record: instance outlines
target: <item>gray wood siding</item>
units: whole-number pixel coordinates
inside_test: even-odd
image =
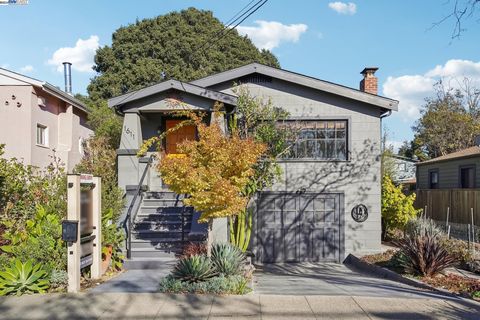
[[[466,158],[455,160],[445,161],[417,166],[417,189],[429,189],[429,170],[438,169],[439,175],[439,189],[450,189],[459,187],[459,170],[460,166],[472,165],[476,165],[476,187],[480,188],[480,156],[476,157]]]
[[[381,133],[380,109],[360,102],[311,89],[273,78],[271,82],[257,84],[247,83],[250,93],[255,96],[270,99],[275,106],[286,109],[293,119],[347,119],[349,128],[348,137],[349,161],[305,161],[299,160],[282,162],[283,175],[270,190],[278,192],[295,192],[303,188],[306,192],[318,193],[343,193],[345,197],[344,215],[345,219],[345,255],[352,253],[362,254],[380,251],[381,240],[381,203],[380,141]],[[353,220],[350,213],[353,207],[361,202],[369,208],[369,219],[362,223],[358,223]],[[228,93],[232,92],[231,84],[223,83],[211,88]]]

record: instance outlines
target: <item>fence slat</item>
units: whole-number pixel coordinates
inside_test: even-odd
[[[427,189],[429,190],[417,190],[416,194],[415,207],[418,209],[423,209],[426,205],[428,208],[428,217],[440,221],[446,221],[446,216],[447,208],[450,207],[449,221],[453,223],[466,224],[471,223],[471,208],[474,208],[474,218],[476,225],[480,220],[480,189],[458,189],[438,190]]]

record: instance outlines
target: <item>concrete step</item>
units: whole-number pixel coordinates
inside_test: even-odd
[[[149,248],[132,248],[131,257],[131,259],[142,258],[150,258],[152,259],[167,258],[181,254],[181,249],[178,249],[174,248],[170,250],[163,249]]]
[[[178,206],[170,206],[166,207],[156,206],[150,206],[142,205],[139,209],[138,215],[139,214],[180,214],[183,212],[186,214],[192,214],[194,210],[193,209],[192,207]]]
[[[189,215],[185,214],[182,218],[182,215],[178,214],[152,214],[138,213],[134,223],[141,222],[151,222],[153,221],[159,223],[167,222],[178,223],[191,223],[192,219],[192,215]]]
[[[173,192],[169,191],[149,191],[144,193],[144,199],[184,199],[185,197],[185,195],[181,194],[177,194]]]
[[[176,199],[170,198],[172,199],[143,199],[142,202],[142,206],[153,207],[183,207],[185,206],[182,200]]]
[[[136,258],[128,259],[124,261],[124,268],[127,270],[140,270],[155,269],[172,268],[176,263],[175,253],[171,253],[168,257],[156,258]]]
[[[142,230],[163,231],[179,231],[186,230],[184,231],[190,230],[191,226],[191,222],[184,222],[182,227],[182,221],[160,221],[151,219],[153,220],[146,220],[148,221],[143,220],[135,222],[133,230],[138,231]]]
[[[182,238],[182,232],[180,231],[164,231],[150,230],[146,229],[148,230],[136,230],[132,232],[132,238],[139,239],[147,240],[152,239],[157,239],[158,241],[162,241],[181,240]],[[189,230],[185,230],[185,231],[186,236],[189,232]]]

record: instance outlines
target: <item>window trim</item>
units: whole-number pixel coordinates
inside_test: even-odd
[[[346,140],[345,138],[346,146],[346,160],[334,159],[330,159],[308,158],[284,158],[278,159],[278,163],[290,162],[294,163],[299,162],[351,162],[351,154],[350,150],[351,144],[351,138],[352,136],[351,131],[352,125],[351,116],[324,116],[320,117],[290,117],[281,122],[285,123],[299,121],[297,122],[331,121],[346,121]]]
[[[49,148],[49,130],[48,126],[44,125],[40,123],[37,123],[36,126],[36,146],[42,147],[45,148]],[[39,133],[38,129],[43,127],[44,131],[44,139],[45,143],[44,144],[38,143],[39,138],[38,133]]]
[[[438,167],[433,169],[429,169],[428,172],[428,189],[440,189],[440,176]],[[438,187],[436,188],[432,188],[431,178],[431,174],[433,173],[437,173],[437,183]]]
[[[466,165],[460,165],[458,171],[458,188],[463,189],[473,189],[477,188],[476,177],[476,164],[468,164]],[[473,169],[473,187],[471,188],[463,188],[462,185],[462,180],[461,182],[462,174],[461,176],[462,169],[471,169],[469,168]]]

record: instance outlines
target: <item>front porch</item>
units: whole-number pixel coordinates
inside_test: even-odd
[[[177,154],[177,145],[183,141],[197,138],[196,128],[192,126],[185,126],[168,135],[142,156],[137,155],[145,140],[162,135],[183,120],[173,114],[182,111],[197,111],[205,114],[204,120],[207,124],[216,121],[226,132],[227,116],[233,111],[236,101],[234,96],[208,90],[195,86],[172,80],[117,98],[117,102],[113,101],[111,106],[124,116],[120,147],[117,151],[118,184],[126,193],[126,209],[121,219],[127,235],[126,250],[129,261],[126,266],[135,268],[155,267],[155,260],[160,263],[181,252],[184,243],[206,240],[207,232],[206,225],[196,223],[200,214],[182,203],[183,195],[173,194],[162,181],[157,169],[158,162],[163,154]],[[221,219],[213,225],[213,236],[218,241],[227,241],[227,219]],[[221,102],[223,106],[219,113],[213,113],[215,102]],[[157,152],[160,146],[162,153]]]

